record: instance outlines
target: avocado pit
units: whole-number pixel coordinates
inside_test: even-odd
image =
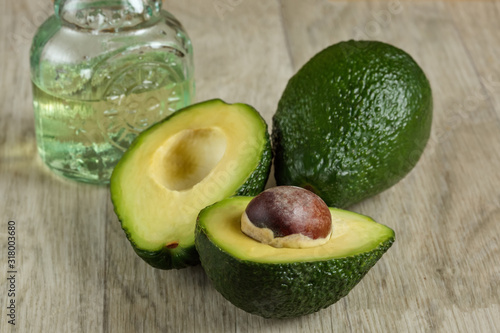
[[[324,244],[329,240],[332,232],[332,218],[328,207],[320,197],[313,193],[302,188],[291,186],[279,186],[264,191],[251,200],[241,217],[241,229],[244,234],[262,243],[279,248],[283,247],[292,248],[305,248],[317,246]]]

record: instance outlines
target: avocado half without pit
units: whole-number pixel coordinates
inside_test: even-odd
[[[180,110],[140,134],[125,153],[115,168],[111,178],[110,191],[115,211],[128,238],[137,254],[152,266],[161,269],[181,268],[200,263],[194,244],[196,218],[201,209],[225,198],[235,195],[256,195],[263,190],[269,174],[272,156],[266,123],[255,109],[246,104],[227,104],[220,100],[210,100]]]
[[[295,317],[312,313],[329,306],[348,294],[391,246],[395,238],[394,231],[366,216],[335,208],[327,208],[327,217],[321,199],[309,191],[294,187],[281,186],[265,191],[254,198],[242,196],[227,198],[202,210],[198,217],[195,242],[203,268],[217,290],[234,305],[250,313],[269,318]],[[330,223],[329,229],[323,226]]]

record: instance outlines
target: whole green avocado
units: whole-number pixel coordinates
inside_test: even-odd
[[[290,80],[279,102],[273,121],[272,139],[275,158],[275,177],[278,185],[294,185],[304,187],[318,194],[329,206],[346,207],[386,190],[404,177],[417,163],[429,138],[432,120],[432,95],[430,85],[424,73],[417,63],[404,51],[388,44],[375,41],[351,41],[334,44],[318,53],[301,68]]]

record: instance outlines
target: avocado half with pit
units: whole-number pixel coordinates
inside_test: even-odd
[[[268,318],[295,317],[312,313],[329,306],[348,294],[353,288],[392,245],[395,238],[393,230],[365,216],[335,208],[329,208],[332,218],[333,233],[324,245],[306,248],[278,248],[261,243],[246,235],[241,231],[240,218],[253,197],[231,197],[202,210],[198,217],[196,232],[196,245],[203,268],[215,287],[222,295],[236,306],[248,312]]]
[[[227,104],[220,100],[209,100],[180,110],[140,134],[125,153],[113,171],[110,184],[111,197],[115,211],[128,238],[137,254],[153,267],[162,269],[181,268],[200,263],[194,244],[196,218],[201,209],[225,198],[235,195],[256,195],[264,189],[269,174],[272,156],[266,123],[255,109],[245,104]]]

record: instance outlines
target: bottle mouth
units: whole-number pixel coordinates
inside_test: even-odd
[[[161,9],[161,0],[78,0],[55,0],[55,11],[57,16],[65,23],[85,30],[106,31],[115,31],[122,30],[136,26],[158,16]]]

